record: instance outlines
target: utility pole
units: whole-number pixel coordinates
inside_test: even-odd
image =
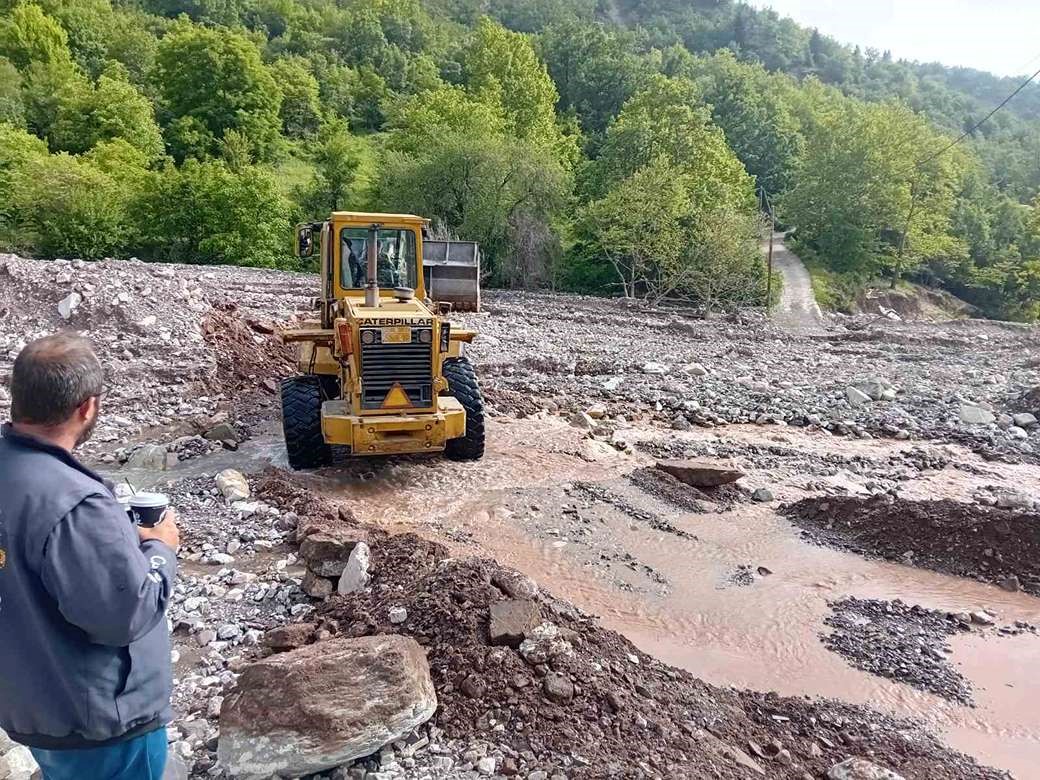
[[[773,256],[775,225],[775,217],[772,206],[766,193],[763,187],[759,187],[759,193],[763,211],[768,215],[769,221],[769,235],[767,269],[767,287],[766,291],[767,295],[766,306],[767,315],[771,315],[772,301],[772,296]]]

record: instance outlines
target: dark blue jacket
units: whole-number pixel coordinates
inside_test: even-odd
[[[6,424],[0,435],[0,727],[19,743],[47,749],[90,747],[124,740],[164,725],[171,719],[170,702],[172,679],[170,640],[164,613],[174,587],[176,562],[174,551],[159,541],[141,542],[126,513],[101,478],[62,449],[16,433]]]

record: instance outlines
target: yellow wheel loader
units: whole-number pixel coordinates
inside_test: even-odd
[[[320,253],[321,295],[316,303],[321,320],[281,333],[284,342],[296,344],[299,375],[282,380],[281,389],[284,434],[290,466],[297,470],[330,464],[333,444],[346,448],[352,455],[365,456],[443,451],[447,457],[459,460],[478,460],[484,453],[484,403],[474,370],[464,353],[475,332],[452,327],[425,293],[422,254],[429,221],[414,215],[347,212],[333,212],[327,221],[296,226],[296,253],[303,258]],[[471,308],[477,308],[479,266],[472,271],[473,291]]]

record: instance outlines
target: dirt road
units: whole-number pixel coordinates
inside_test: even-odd
[[[780,299],[773,312],[773,320],[785,328],[806,332],[821,332],[825,330],[825,320],[813,294],[810,275],[807,269],[800,259],[788,249],[784,241],[784,234],[778,232],[773,235],[773,268],[781,273],[783,280],[783,287]]]

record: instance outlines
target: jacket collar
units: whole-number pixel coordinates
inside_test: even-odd
[[[14,430],[13,425],[8,422],[0,426],[0,437],[14,444],[27,448],[43,452],[57,458],[67,465],[79,471],[97,482],[107,485],[106,481],[98,474],[81,463],[70,453],[64,449],[36,437],[20,433]]]

